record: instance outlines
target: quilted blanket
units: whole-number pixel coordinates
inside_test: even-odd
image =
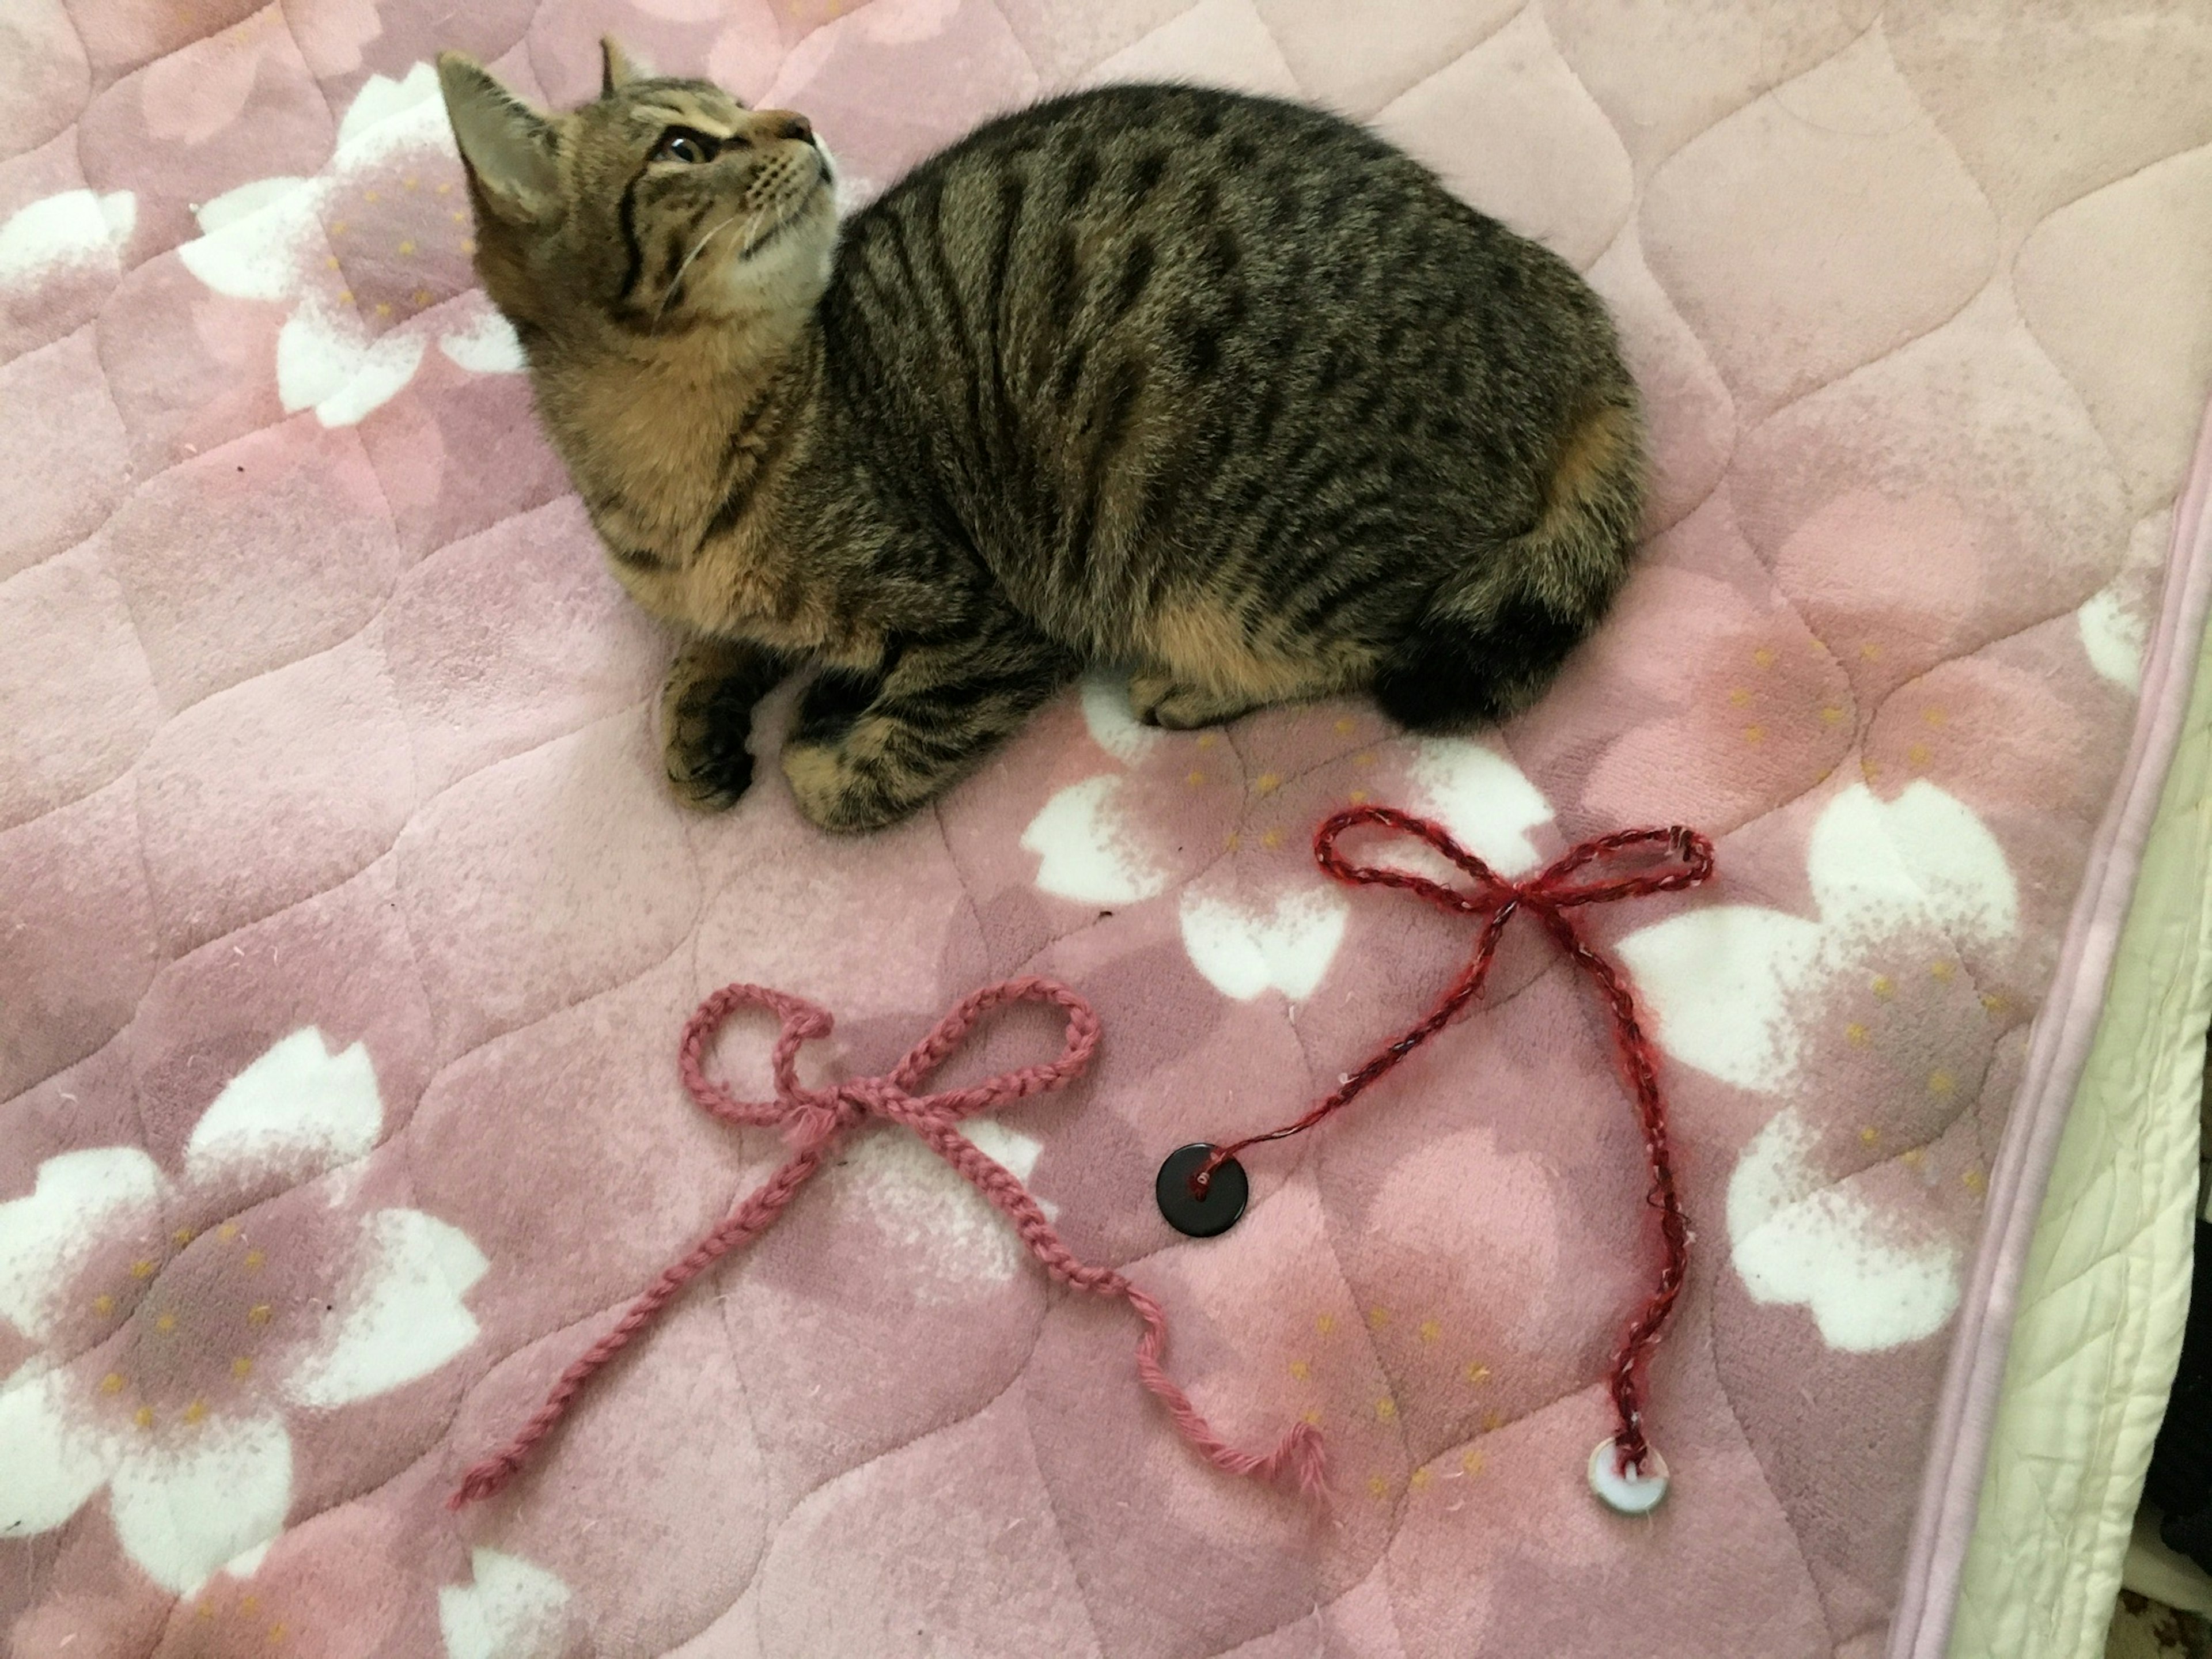
[[[2173,511],[2212,370],[2212,20],[2150,0],[11,0],[0,19],[0,1622],[19,1655],[635,1656],[1848,1656],[1938,1650],[1976,1460],[1929,1461],[1989,1407],[1949,1358],[1997,1342],[2056,1101],[2037,1012],[2095,1008],[2102,963],[2076,901],[2125,850],[2100,827],[2160,762],[2130,735],[2180,695],[2146,648],[2172,638]],[[1174,736],[1139,726],[1109,681],[1070,694],[938,809],[884,836],[833,842],[798,819],[774,769],[727,817],[689,818],[662,789],[648,706],[668,643],[623,602],[532,418],[514,341],[473,286],[461,180],[428,60],[457,46],[553,102],[588,95],[603,29],[658,64],[811,115],[862,196],[981,117],[1068,84],[1181,76],[1310,98],[1373,123],[1475,202],[1574,259],[1614,305],[1651,405],[1657,465],[1645,559],[1612,622],[1540,707],[1495,734],[1414,742],[1353,701]],[[1170,1370],[1227,1437],[1260,1445],[1303,1418],[1330,1448],[1325,1504],[1205,1468],[1136,1384],[1127,1310],[1054,1290],[998,1217],[910,1134],[875,1127],[613,1366],[503,1495],[453,1515],[442,1500],[641,1287],[779,1161],[777,1138],[707,1120],[678,1085],[675,1034],[702,993],[740,978],[811,997],[837,1017],[809,1076],[881,1073],[971,988],[1018,971],[1064,979],[1100,1012],[1105,1042],[1085,1079],[969,1125],[1085,1258],[1121,1267],[1168,1310]],[[1485,1003],[1314,1136],[1250,1154],[1252,1212],[1221,1239],[1182,1240],[1151,1199],[1162,1156],[1290,1117],[1421,1008],[1467,958],[1471,927],[1390,892],[1330,884],[1306,850],[1320,817],[1370,799],[1424,811],[1509,873],[1618,827],[1681,821],[1715,838],[1717,881],[1590,915],[1636,983],[1662,1048],[1694,1255],[1690,1288],[1653,1370],[1650,1425],[1674,1489],[1645,1518],[1601,1508],[1583,1463],[1610,1422],[1601,1374],[1650,1261],[1642,1142],[1589,991],[1535,931],[1509,935]],[[1050,1022],[1009,1014],[947,1069],[969,1079],[1051,1052]],[[757,1086],[769,1032],[738,1021],[715,1065]]]

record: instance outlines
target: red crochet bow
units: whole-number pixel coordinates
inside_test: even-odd
[[[1136,1354],[1139,1376],[1189,1443],[1218,1468],[1267,1478],[1288,1471],[1305,1490],[1317,1489],[1322,1476],[1320,1440],[1310,1425],[1298,1424],[1267,1455],[1242,1452],[1220,1442],[1161,1366],[1167,1328],[1159,1305],[1119,1272],[1073,1257],[1021,1182],[958,1131],[960,1120],[994,1106],[1060,1086],[1084,1071],[1097,1049],[1101,1030],[1096,1013],[1073,990],[1049,980],[1026,977],[984,988],[963,1000],[888,1074],[808,1091],[797,1079],[794,1059],[802,1042],[830,1033],[832,1016],[805,999],[751,985],[732,984],[706,1000],[687,1024],[679,1053],[684,1085],[701,1108],[732,1123],[782,1128],[793,1148],[788,1160],[634,1302],[619,1322],[564,1371],[538,1412],[505,1448],[471,1468],[448,1503],[453,1509],[495,1493],[514,1475],[590,1377],[631,1340],[688,1282],[731,1250],[764,1232],[847,1134],[872,1115],[904,1126],[923,1139],[1012,1221],[1023,1242],[1054,1278],[1081,1291],[1127,1299],[1146,1325]],[[1015,1000],[1052,1003],[1067,1014],[1066,1046],[1054,1062],[1010,1072],[968,1088],[925,1095],[914,1092],[989,1010]],[[707,1077],[702,1059],[713,1036],[732,1010],[747,1003],[771,1009],[782,1023],[771,1057],[776,1097],[768,1102],[738,1101]]]
[[[1516,911],[1528,910],[1596,984],[1611,1015],[1618,1054],[1641,1119],[1651,1178],[1650,1205],[1658,1212],[1662,1259],[1652,1294],[1628,1325],[1607,1377],[1620,1422],[1614,1441],[1618,1468],[1624,1474],[1641,1474],[1650,1449],[1644,1433],[1642,1401],[1645,1368],[1679,1295],[1686,1270],[1689,1228],[1677,1194],[1668,1148],[1666,1106],[1657,1080],[1656,1048],[1639,1024],[1631,988],[1620,971],[1586,942],[1570,912],[1578,907],[1685,889],[1704,883],[1714,871],[1713,849],[1706,837],[1683,826],[1625,830],[1582,843],[1529,878],[1503,878],[1435,823],[1388,806],[1364,806],[1336,813],[1316,830],[1314,855],[1322,869],[1340,882],[1399,887],[1450,912],[1484,918],[1473,956],[1429,1014],[1387,1045],[1295,1122],[1215,1149],[1191,1177],[1194,1190],[1203,1194],[1214,1170],[1246,1148],[1301,1133],[1347,1104],[1460,1013],[1480,994],[1504,928]],[[1404,870],[1352,863],[1338,849],[1338,840],[1349,830],[1372,823],[1422,840],[1470,878],[1474,890],[1462,892]]]

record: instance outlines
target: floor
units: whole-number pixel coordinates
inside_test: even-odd
[[[2197,1614],[2181,1613],[2136,1593],[2122,1591],[2106,1649],[2106,1659],[2212,1659],[2212,1624]]]

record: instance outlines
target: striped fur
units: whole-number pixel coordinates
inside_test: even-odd
[[[1088,662],[1124,665],[1139,713],[1162,726],[1209,724],[1267,703],[1370,687],[1394,716],[1424,729],[1497,720],[1534,698],[1606,610],[1631,560],[1645,471],[1638,398],[1602,305],[1565,262],[1457,201],[1413,160],[1354,125],[1296,105],[1188,88],[1121,87],[1066,97],[993,122],[922,165],[838,229],[832,165],[798,116],[746,109],[707,82],[638,76],[611,47],[602,98],[557,118],[534,114],[465,58],[441,62],[479,219],[479,270],[525,344],[543,417],[634,597],[700,642],[680,654],[662,708],[671,778],[686,799],[721,805],[746,787],[750,707],[787,667],[816,667],[781,759],[801,810],[830,830],[884,825],[931,799]]]

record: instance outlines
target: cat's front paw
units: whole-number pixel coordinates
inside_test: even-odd
[[[734,805],[750,787],[755,763],[746,744],[758,687],[744,678],[702,672],[696,657],[678,660],[664,686],[660,702],[663,764],[673,793],[683,804],[702,811],[719,811]]]
[[[887,826],[907,815],[920,802],[888,786],[881,744],[869,728],[883,722],[862,719],[833,742],[812,741],[795,732],[782,750],[781,766],[800,812],[818,828],[837,834],[860,834]]]

